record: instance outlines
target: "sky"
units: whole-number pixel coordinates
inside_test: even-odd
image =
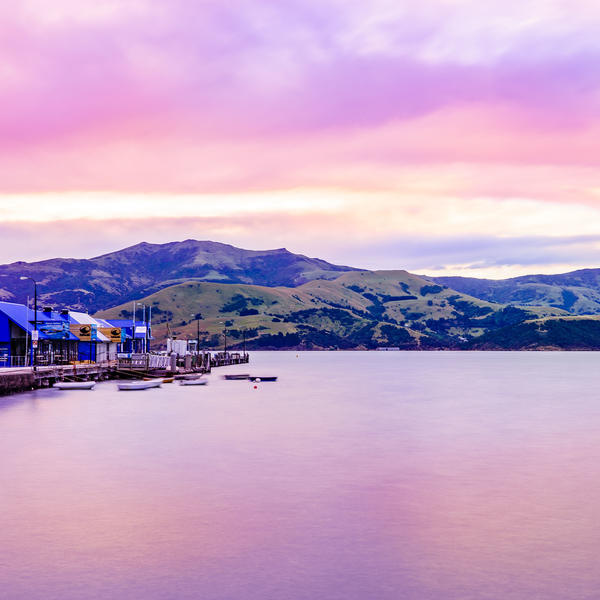
[[[160,243],[191,238],[219,241],[250,249],[283,248],[343,264],[373,269],[407,269],[417,273],[501,278],[530,273],[555,273],[600,265],[600,35],[600,5],[597,1],[507,0],[155,0],[23,0],[0,3],[0,263],[62,256],[90,257],[141,242]]]

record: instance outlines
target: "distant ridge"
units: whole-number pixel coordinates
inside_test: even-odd
[[[258,251],[242,249],[223,243],[188,239],[183,241],[158,244],[142,242],[126,248],[89,259],[57,258],[30,263],[20,261],[10,264],[0,265],[0,299],[23,303],[32,293],[30,281],[20,281],[20,275],[29,275],[38,281],[38,292],[43,302],[93,311],[138,298],[168,286],[187,281],[200,281],[294,287],[315,279],[332,279],[345,272],[356,270],[351,267],[335,265],[319,259],[293,253],[284,248]]]
[[[549,306],[565,310],[574,315],[591,315],[600,314],[600,269],[582,269],[571,272],[553,275],[536,274],[498,280],[458,277],[428,277],[431,281],[451,288],[455,290],[486,301],[525,306]]]

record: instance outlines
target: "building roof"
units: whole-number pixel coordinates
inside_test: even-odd
[[[110,324],[110,326],[130,328],[132,328],[133,324],[132,320],[130,319],[114,319],[110,318],[108,319],[102,319],[106,322]]]
[[[0,312],[4,313],[9,319],[19,327],[28,333],[34,332],[34,310],[24,305],[7,302],[0,302]],[[37,321],[40,339],[56,339],[55,335],[47,334],[43,331],[44,324],[64,323],[69,324],[71,321],[68,314],[63,314],[56,311],[44,311],[38,308],[37,315]],[[62,339],[74,341],[78,341],[78,338],[69,331],[65,331],[64,337]]]
[[[77,324],[86,324],[95,325],[98,327],[102,327],[104,326],[96,319],[85,313],[70,311],[69,314],[71,321]],[[96,332],[97,341],[102,342],[110,342],[110,339],[99,331]]]
[[[127,329],[131,331],[131,333],[126,334],[129,340],[133,329],[133,321],[130,319],[105,319],[104,321],[109,323],[109,326],[119,327]],[[144,339],[146,336],[146,324],[142,321],[135,321],[135,339]],[[149,337],[148,339],[152,340],[151,332],[151,328],[148,329]]]

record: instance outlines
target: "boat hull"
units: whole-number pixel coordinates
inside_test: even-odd
[[[173,377],[169,377],[165,378],[160,378],[163,384],[173,383],[175,378]],[[145,377],[143,380],[144,381],[154,381],[156,378]]]
[[[195,386],[206,385],[209,381],[205,379],[190,379],[188,380],[181,380],[179,381],[179,385],[184,386]]]
[[[62,390],[89,390],[93,389],[96,384],[95,380],[90,382],[58,382],[53,385],[54,388]]]
[[[132,391],[143,390],[160,387],[162,383],[162,378],[157,380],[126,382],[118,383],[118,389],[122,391]]]

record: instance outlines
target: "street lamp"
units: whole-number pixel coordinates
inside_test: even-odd
[[[223,334],[224,332],[224,355],[228,354],[227,353],[227,327],[226,322],[219,322],[219,323],[224,325]]]
[[[134,302],[134,321],[135,319],[135,306],[139,306],[143,307],[143,317],[142,321],[145,330],[143,348],[143,353],[146,353],[147,347],[147,333],[146,310],[146,306],[145,304],[140,302],[136,302],[135,304]],[[135,326],[134,328],[134,342],[135,340]]]
[[[200,319],[199,317],[200,313],[196,313],[198,314],[191,314],[189,315],[195,318],[196,318],[197,322],[197,344],[196,349],[198,355],[200,351]]]
[[[33,370],[36,371],[37,361],[37,346],[38,342],[37,327],[37,281],[29,276],[21,276],[19,280],[31,280],[34,284],[34,330],[36,333],[35,338],[36,338],[35,342],[36,344],[33,350]]]

